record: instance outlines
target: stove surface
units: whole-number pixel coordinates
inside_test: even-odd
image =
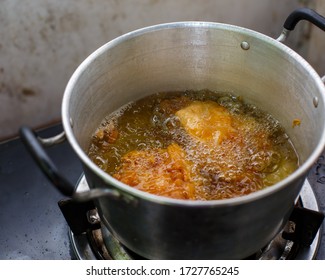
[[[58,260],[78,259],[71,244],[68,226],[58,206],[58,201],[65,198],[51,184],[36,165],[19,138],[0,143],[0,223],[2,227],[0,231],[0,259],[4,260],[9,259]],[[70,179],[70,182],[76,185],[82,173],[81,163],[68,143],[68,141],[47,149],[49,155],[59,168],[60,172]],[[325,212],[325,150],[323,154],[311,169],[308,180],[318,202],[321,211]],[[321,240],[315,259],[325,260],[325,230],[323,225],[319,233]],[[50,137],[62,132],[62,125],[56,125],[37,132],[43,137]]]

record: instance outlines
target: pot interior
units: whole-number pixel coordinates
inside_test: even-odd
[[[239,27],[215,23],[186,22],[160,25],[146,28],[124,35],[108,43],[89,56],[78,68],[69,82],[64,97],[62,111],[63,121],[68,138],[79,154],[87,151],[91,136],[105,117],[125,104],[151,94],[164,91],[195,90],[207,89],[219,92],[226,92],[242,96],[246,102],[253,104],[273,115],[283,126],[293,142],[299,156],[300,164],[304,163],[316,149],[321,150],[324,140],[324,87],[319,77],[309,64],[291,49],[271,38],[259,33]],[[300,125],[292,126],[295,119],[300,120]],[[69,126],[72,121],[73,127]]]

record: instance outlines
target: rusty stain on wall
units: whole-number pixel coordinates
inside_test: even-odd
[[[21,93],[22,91],[23,96],[28,97],[32,97],[36,95],[36,93],[33,89],[27,88],[22,88]]]

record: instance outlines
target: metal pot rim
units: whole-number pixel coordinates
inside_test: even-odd
[[[207,207],[211,206],[218,207],[223,207],[229,205],[235,205],[249,203],[278,191],[288,186],[293,181],[304,176],[316,161],[324,149],[325,145],[325,120],[322,133],[316,148],[309,157],[296,171],[280,182],[264,189],[244,196],[222,200],[206,201],[191,201],[175,199],[154,195],[137,190],[117,180],[102,170],[94,163],[89,158],[79,145],[73,133],[72,122],[69,115],[69,103],[73,88],[80,75],[96,57],[108,49],[118,45],[132,38],[148,33],[166,29],[184,29],[197,28],[220,29],[242,33],[259,39],[267,44],[271,44],[280,51],[285,53],[290,56],[309,71],[322,94],[322,103],[325,104],[325,87],[320,77],[308,62],[293,50],[276,40],[264,34],[242,27],[228,24],[211,22],[191,21],[177,22],[166,23],[145,27],[122,35],[108,42],[96,50],[85,59],[74,72],[67,85],[64,93],[61,110],[63,126],[67,139],[74,150],[83,163],[108,184],[112,186],[122,193],[126,193],[140,199],[148,200],[156,203],[174,205],[194,207]]]

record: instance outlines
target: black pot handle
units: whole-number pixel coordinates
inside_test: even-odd
[[[325,31],[325,18],[312,9],[306,8],[299,8],[295,10],[294,10],[287,18],[284,23],[282,32],[278,38],[276,39],[280,42],[284,42],[285,40],[288,36],[290,32],[294,29],[298,22],[302,20],[306,20],[310,22],[318,27],[324,31]]]
[[[125,194],[122,196],[118,190],[107,188],[95,188],[87,191],[79,192],[75,192],[75,186],[68,181],[58,170],[56,166],[45,151],[44,146],[51,146],[59,143],[65,140],[65,134],[64,132],[57,136],[51,138],[45,139],[38,136],[33,130],[26,126],[22,126],[19,131],[22,141],[25,145],[27,149],[40,168],[46,176],[57,189],[64,195],[70,197],[77,202],[85,202],[97,199],[103,197],[108,197],[112,199],[120,199],[126,202],[135,204],[138,201],[132,196]]]
[[[55,165],[49,157],[44,148],[42,142],[42,138],[38,137],[36,133],[26,126],[22,126],[19,131],[22,140],[29,152],[40,168],[47,177],[53,184],[63,195],[71,197],[74,192],[74,186],[66,179],[62,176],[58,170]]]
[[[302,20],[306,20],[312,23],[324,31],[325,31],[325,18],[313,10],[308,8],[299,8],[295,10],[294,10],[287,18],[283,26],[286,30],[292,31],[295,27],[298,22]]]

